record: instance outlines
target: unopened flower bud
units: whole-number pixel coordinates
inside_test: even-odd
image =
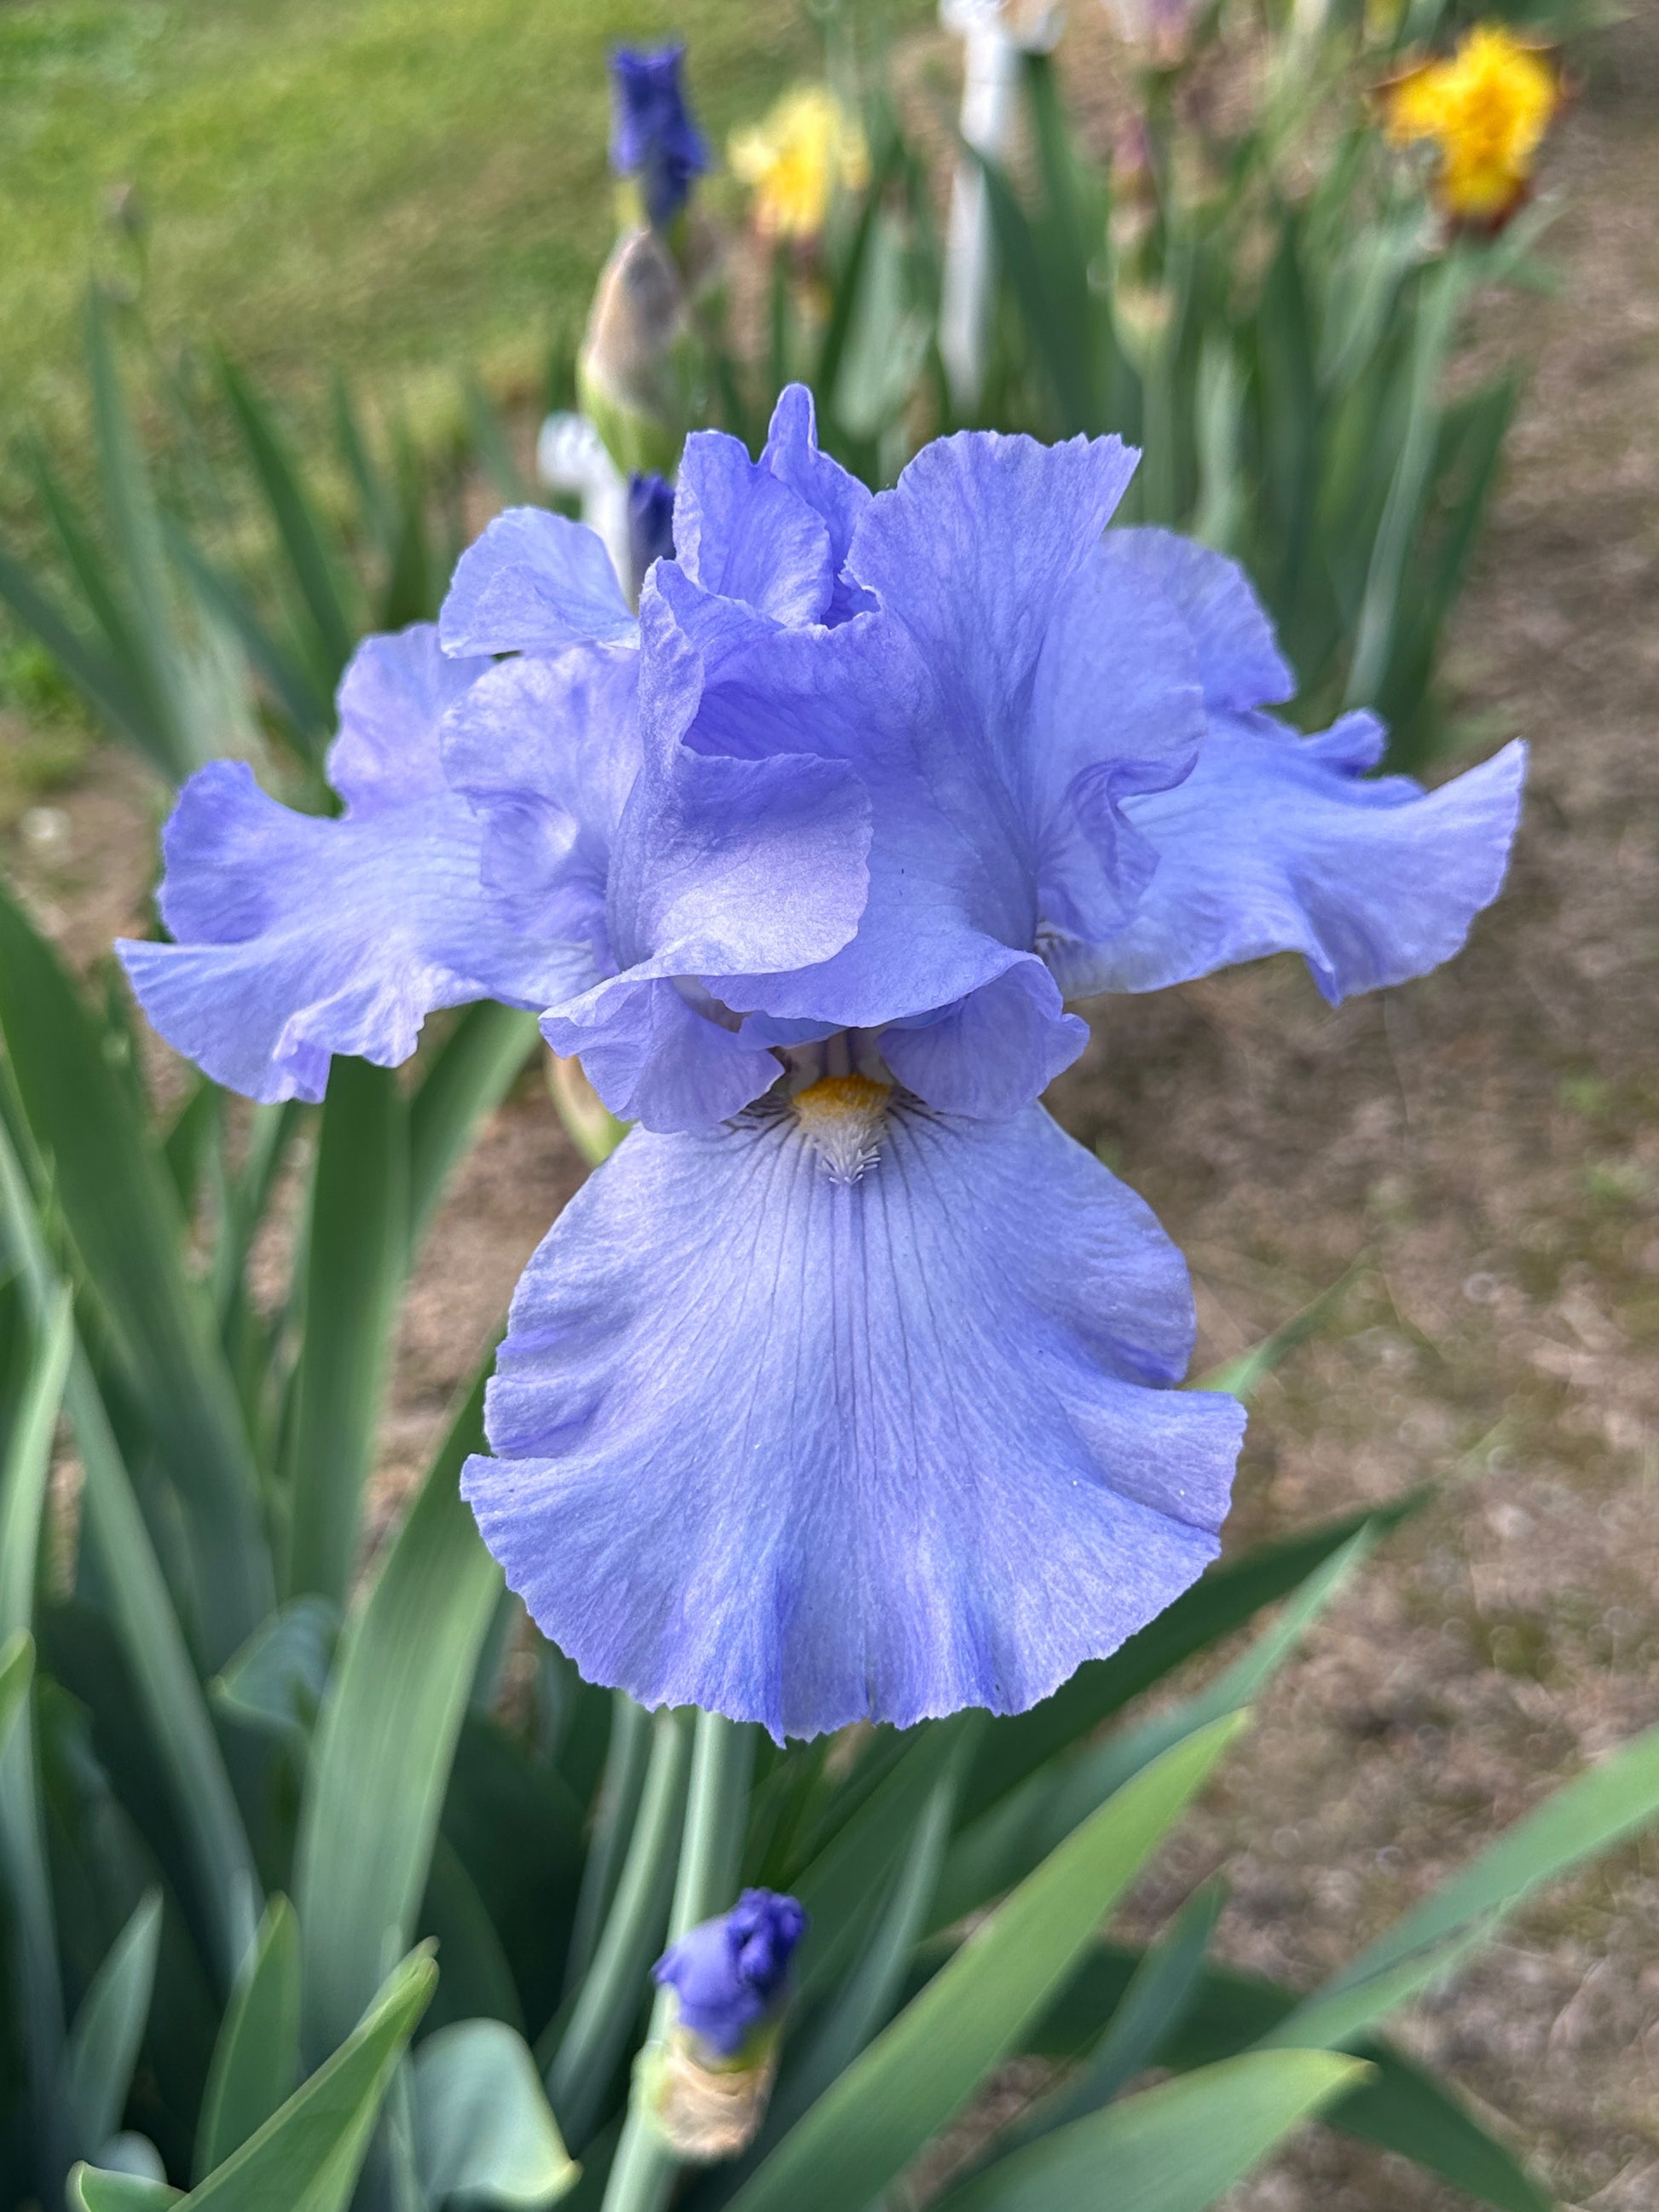
[[[674,554],[673,523],[674,492],[672,485],[661,473],[635,471],[630,477],[627,490],[629,556],[632,582],[635,598],[652,564],[659,558],[672,559]]]
[[[665,2045],[651,2055],[647,2105],[658,2130],[680,2157],[705,2163],[736,2156],[753,2140],[763,2120],[776,2068],[780,2022],[791,1990],[791,1958],[807,1923],[805,1911],[794,1898],[759,1889],[744,1891],[730,1912],[691,1929],[669,1948],[653,1970],[657,1981],[675,1992],[675,2014]]]
[[[578,392],[583,410],[622,471],[671,474],[677,465],[687,425],[683,356],[686,329],[685,284],[679,266],[658,232],[648,225],[625,233],[613,250],[600,279],[578,362]]]
[[[665,228],[680,213],[689,198],[695,178],[710,167],[706,144],[687,103],[681,79],[683,44],[651,51],[617,49],[611,55],[612,125],[610,152],[614,173],[637,184],[643,213],[653,228]]]

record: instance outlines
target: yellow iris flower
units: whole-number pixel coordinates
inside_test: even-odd
[[[1526,193],[1534,158],[1561,98],[1557,74],[1543,54],[1498,25],[1475,27],[1449,59],[1427,62],[1395,81],[1386,93],[1385,128],[1392,143],[1431,143],[1437,156],[1435,192],[1447,212],[1459,222],[1496,226],[1511,212]]]
[[[810,240],[821,234],[836,189],[859,190],[868,179],[868,155],[860,123],[822,86],[801,86],[784,94],[760,123],[733,134],[727,147],[732,171],[751,189],[754,221],[762,235],[773,239]]]

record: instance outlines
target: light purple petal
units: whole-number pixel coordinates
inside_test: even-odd
[[[1240,713],[1290,700],[1297,690],[1294,674],[1279,650],[1271,623],[1240,566],[1225,556],[1194,541],[1158,528],[1140,527],[1114,532],[1109,543],[1115,554],[1162,590],[1177,606],[1190,626],[1196,647],[1206,705],[1214,711]]]
[[[491,665],[488,658],[447,656],[441,648],[435,624],[420,623],[396,634],[371,635],[358,646],[341,679],[337,699],[339,729],[327,757],[328,780],[358,820],[393,807],[444,795],[447,787],[439,737],[443,716]]]
[[[792,970],[826,960],[853,936],[866,896],[871,805],[860,781],[841,764],[791,754],[761,762],[685,754],[668,778],[641,779],[631,797],[619,833],[611,884],[611,935],[621,965],[650,962],[652,973],[713,976],[751,970]]]
[[[1127,802],[1132,821],[1159,851],[1158,867],[1136,917],[1114,944],[1089,953],[1058,947],[1049,960],[1067,997],[1108,990],[1150,990],[1280,951],[1302,951],[1327,1000],[1404,981],[1437,966],[1461,948],[1474,916],[1498,894],[1518,817],[1526,748],[1515,742],[1480,766],[1427,793],[1405,776],[1364,781],[1353,772],[1372,753],[1375,724],[1352,717],[1321,738],[1302,739],[1264,720],[1216,722],[1194,774],[1176,789]]]
[[[396,1066],[411,1053],[427,1012],[491,996],[532,1007],[585,988],[594,972],[586,951],[523,934],[489,896],[480,876],[481,822],[442,780],[441,728],[445,714],[489,663],[445,659],[430,624],[368,640],[357,650],[340,686],[341,731],[329,759],[350,805],[343,819],[295,814],[264,794],[246,763],[212,763],[188,781],[162,836],[167,869],[157,903],[175,944],[124,943],[118,948],[142,1005],[160,1033],[218,1081],[260,1100],[321,1097],[334,1052]]]
[[[679,474],[673,525],[677,563],[684,574],[708,592],[739,602],[784,625],[818,623],[830,605],[834,579],[829,528],[821,515],[765,464],[753,464],[741,442],[721,432],[702,431],[688,437]]]
[[[1184,1265],[1145,1206],[1035,1108],[1005,1123],[967,1123],[916,1111],[890,1121],[878,1161],[854,1184],[832,1182],[786,1108],[766,1104],[712,1138],[632,1136],[568,1206],[520,1282],[486,1415],[495,1458],[470,1461],[463,1481],[487,1541],[543,1628],[590,1679],[622,1686],[645,1705],[693,1704],[807,1736],[865,1717],[904,1726],[970,1705],[1018,1711],[1047,1695],[1085,1660],[1109,1652],[1170,1602],[1215,1555],[1244,1416],[1232,1399],[1170,1389],[1189,1354],[1193,1310]]]
[[[671,569],[659,572],[646,626],[653,641],[668,625],[696,647],[697,691],[674,725],[684,744],[720,757],[755,759],[781,745],[848,765],[870,794],[873,831],[868,854],[868,895],[856,937],[832,958],[809,970],[732,977],[732,1004],[783,1018],[866,1026],[927,1012],[995,979],[1021,957],[1036,930],[1035,894],[1018,841],[976,834],[983,822],[980,781],[933,723],[937,702],[915,648],[898,624],[866,615],[830,631],[787,632],[761,623],[750,612],[713,598]]]
[[[1005,784],[1017,791],[1029,771],[1026,738],[1031,691],[1056,605],[1092,551],[1133,473],[1136,456],[1117,439],[1078,440],[1048,448],[1024,436],[965,432],[930,444],[908,464],[894,489],[878,495],[861,516],[854,536],[848,566],[902,621],[921,652],[959,745],[987,752]]]
[[[1054,605],[1037,668],[1030,714],[1022,811],[1032,826],[1041,929],[1056,929],[1091,942],[1115,935],[1133,910],[1157,866],[1157,854],[1123,811],[1127,797],[1176,785],[1189,771],[1204,742],[1206,726],[1198,656],[1188,618],[1129,550],[1135,533],[1114,531],[1091,551]]]
[[[550,1047],[562,1057],[580,1056],[588,1080],[617,1117],[661,1132],[713,1130],[769,1089],[780,1078],[781,1062],[753,1034],[723,1024],[712,1007],[695,1007],[696,986],[634,971],[604,981],[543,1014],[541,1029]]]
[[[606,890],[611,854],[625,805],[641,765],[636,702],[641,657],[636,650],[611,646],[575,647],[553,658],[520,658],[489,665],[444,725],[443,757],[450,783],[473,805],[483,823],[483,875],[507,918],[528,935],[585,941],[607,954]]]
[[[775,409],[761,462],[823,518],[829,531],[831,567],[836,579],[825,622],[843,621],[867,600],[867,595],[842,574],[857,521],[872,500],[868,488],[818,447],[812,394],[805,386],[796,384],[785,387]]]
[[[1027,956],[994,981],[969,994],[933,1023],[885,1028],[880,1036],[881,1054],[898,1081],[939,1110],[981,1119],[1004,1118],[1027,1104],[1082,1052],[1088,1040],[1087,1024],[1064,1012],[1059,990],[1039,959]]]
[[[203,769],[185,787],[163,838],[168,872],[161,904],[179,944],[122,943],[118,948],[142,1006],[158,1032],[217,1081],[260,1101],[321,1098],[335,1052],[396,1066],[412,1053],[426,1012],[496,995],[532,1006],[580,986],[586,964],[556,947],[528,947],[495,918],[478,878],[478,825],[461,802],[439,798],[339,821],[295,814],[263,794],[246,764],[220,761]]]
[[[443,649],[450,653],[555,653],[581,642],[626,643],[637,637],[637,625],[603,543],[593,531],[550,510],[532,507],[510,509],[495,518],[459,560],[439,619]]]

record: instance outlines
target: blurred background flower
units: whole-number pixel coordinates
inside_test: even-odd
[[[800,85],[786,93],[759,123],[734,132],[728,142],[728,159],[733,173],[751,191],[751,218],[763,238],[809,241],[821,234],[837,191],[861,191],[870,177],[868,149],[861,124],[824,85]]]
[[[1394,81],[1385,93],[1385,130],[1396,146],[1426,143],[1434,149],[1434,194],[1453,222],[1492,229],[1506,222],[1529,191],[1534,163],[1561,99],[1559,76],[1546,51],[1520,40],[1502,25],[1487,23],[1474,28],[1449,58],[1424,62]]]

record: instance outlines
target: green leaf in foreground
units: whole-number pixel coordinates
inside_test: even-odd
[[[959,2109],[1052,2000],[1099,1924],[1203,1784],[1243,1723],[1243,1715],[1229,1715],[1179,1744],[1147,1767],[1052,1852],[807,2113],[733,2201],[735,2212],[838,2212],[873,2201]]]
[[[248,1960],[234,1990],[216,2040],[199,2116],[194,2166],[198,2180],[221,2164],[264,2124],[293,2092],[299,2069],[300,1963],[297,1925],[291,1905],[279,1895],[268,1907]]]
[[[939,2212],[1206,2212],[1231,2185],[1249,2173],[1300,2120],[1355,2084],[1366,2070],[1362,2062],[1323,2051],[1255,2052],[1196,2072],[1149,2093],[1112,2105],[1010,2154],[939,2202]]]
[[[357,1615],[349,1623],[311,1750],[295,1853],[295,1899],[302,1935],[304,2049],[313,2057],[337,2041],[377,1982],[382,1960],[407,1941],[426,1883],[436,1828],[478,1650],[500,1592],[501,1577],[457,1488],[460,1465],[469,1452],[482,1447],[483,1372],[479,1373]]]
[[[507,2208],[549,2206],[574,2185],[580,2170],[566,2152],[531,2052],[518,2033],[500,2021],[477,2018],[440,2030],[424,2040],[413,2063],[416,2157],[422,2189],[434,2212],[452,2201]]]
[[[23,1704],[33,1674],[33,1642],[27,1632],[20,1629],[13,1632],[0,1646],[0,1751],[3,1749],[11,1726]]]
[[[69,2178],[66,2193],[70,2212],[160,2212],[183,2201],[181,2192],[167,2184],[136,2175],[95,2168],[82,2162],[75,2166]]]
[[[331,1066],[321,1122],[306,1243],[305,1338],[294,1382],[295,1413],[289,1456],[293,1476],[287,1595],[317,1593],[343,1607],[357,1555],[362,1497],[371,1466],[407,1255],[408,1112],[394,1071],[337,1055]]]
[[[160,1891],[152,1891],[140,1902],[95,1975],[78,2013],[66,2050],[67,2088],[76,2139],[86,2149],[95,2150],[115,2132],[125,2105],[149,2008],[161,1932],[161,1901]]]
[[[119,2190],[129,2178],[77,2167],[70,2179],[71,2198],[93,2212],[147,2212],[149,2205],[177,2201],[194,2212],[343,2212],[357,2179],[391,2076],[432,1994],[438,1972],[428,1952],[411,1953],[388,1978],[364,2018],[342,2045],[245,2144],[182,2200],[167,2195],[135,2196]]]

